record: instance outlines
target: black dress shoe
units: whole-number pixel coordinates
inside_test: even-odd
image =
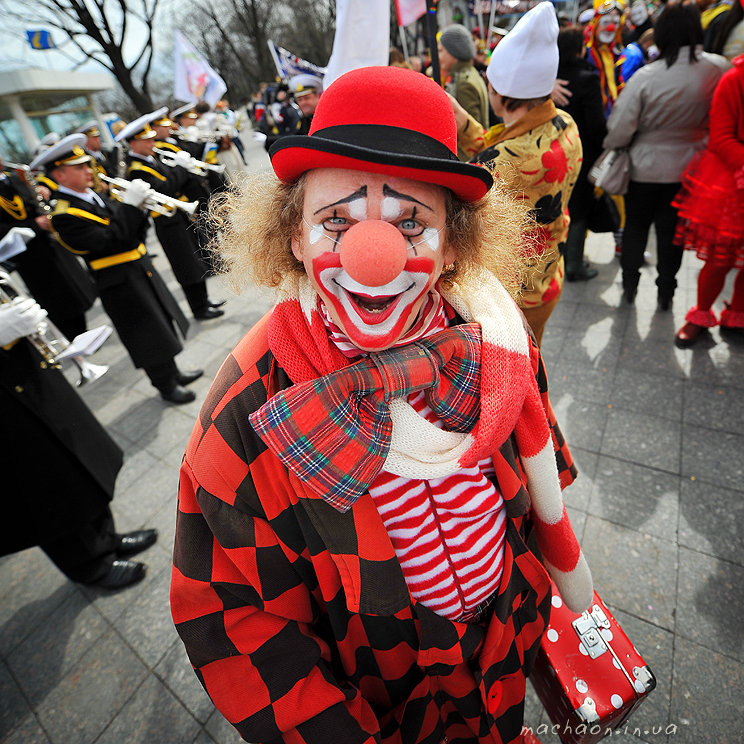
[[[185,371],[179,371],[176,377],[177,384],[182,386],[190,384],[200,378],[205,373],[200,369],[195,370]]]
[[[623,293],[623,298],[627,304],[633,304],[637,293],[637,286],[635,287],[628,287],[624,288]]]
[[[167,401],[176,404],[183,404],[191,402],[196,399],[195,393],[176,383],[169,389],[160,391],[161,397]]]
[[[587,281],[596,277],[599,273],[597,269],[592,267],[582,265],[582,266],[578,271],[572,272],[566,271],[566,280],[570,282],[579,281]]]
[[[204,310],[194,314],[195,319],[200,320],[207,320],[216,318],[220,317],[224,315],[224,311],[213,307],[208,307]]]
[[[659,310],[664,311],[668,311],[671,307],[673,296],[673,292],[671,293],[659,291],[657,294],[657,302]]]
[[[108,589],[120,589],[131,585],[138,582],[145,576],[146,570],[146,565],[142,563],[126,560],[114,560],[107,574],[102,578],[90,584],[92,586]]]
[[[134,555],[152,546],[157,541],[158,533],[156,529],[145,529],[124,534],[119,536],[119,545],[116,549],[117,556],[124,557]]]
[[[226,304],[227,300],[220,300],[222,301],[212,302],[214,301],[209,301],[209,307],[213,308],[217,308],[221,307]]]

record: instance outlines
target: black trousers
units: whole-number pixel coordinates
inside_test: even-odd
[[[626,221],[622,245],[622,256],[621,261],[624,289],[634,290],[638,284],[649,232],[651,225],[655,227],[657,243],[657,277],[656,282],[660,295],[671,299],[677,286],[676,275],[680,267],[683,255],[682,247],[673,245],[678,216],[676,208],[671,204],[680,187],[680,183],[657,183],[637,182],[631,180],[625,197]]]
[[[90,583],[102,578],[106,575],[116,557],[116,550],[119,544],[119,538],[114,529],[114,520],[109,508],[105,506],[104,510],[57,536],[40,542],[40,547],[55,564],[70,580],[81,583]]]

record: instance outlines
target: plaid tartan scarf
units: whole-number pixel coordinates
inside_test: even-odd
[[[350,508],[383,470],[414,480],[448,476],[491,455],[514,433],[531,498],[531,513],[543,559],[569,608],[580,612],[590,604],[593,590],[590,572],[568,520],[562,498],[550,428],[532,367],[529,339],[521,312],[496,277],[485,271],[448,291],[440,290],[445,301],[467,322],[400,347],[378,352],[354,364],[332,343],[318,308],[318,297],[307,277],[287,279],[269,322],[269,345],[278,362],[295,384],[281,391],[250,416],[250,423],[273,453],[313,491],[342,512]],[[428,403],[446,425],[442,430],[416,413],[406,400],[410,393],[424,389]]]

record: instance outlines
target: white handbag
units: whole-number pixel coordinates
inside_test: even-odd
[[[622,195],[627,192],[630,175],[630,160],[629,147],[624,148],[604,150],[588,173],[588,181],[611,195]]]

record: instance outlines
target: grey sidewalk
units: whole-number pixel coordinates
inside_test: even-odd
[[[744,636],[740,619],[744,601],[744,344],[722,341],[716,329],[692,350],[676,350],[671,340],[693,298],[699,261],[688,254],[679,275],[680,285],[671,313],[655,311],[654,268],[646,267],[635,306],[621,305],[618,265],[610,236],[591,236],[587,253],[600,269],[600,277],[588,283],[568,284],[545,332],[544,348],[553,405],[580,470],[580,479],[563,494],[596,580],[597,589],[656,673],[659,685],[626,728],[629,736],[636,726],[643,742],[734,744],[743,739]],[[229,744],[240,739],[215,710],[194,677],[169,617],[168,594],[179,462],[203,396],[226,353],[270,305],[269,295],[250,289],[228,301],[225,318],[195,325],[178,363],[184,368],[203,366],[208,374],[194,385],[199,400],[186,406],[170,407],[156,397],[143,373],[134,369],[115,334],[95,357],[111,371],[80,393],[127,454],[113,505],[119,531],[155,526],[161,531],[158,543],[141,557],[150,567],[143,583],[117,594],[95,591],[69,583],[37,548],[0,559],[0,741],[10,744],[213,744]],[[527,720],[534,728],[547,719],[532,695],[528,697]],[[184,298],[161,256],[157,263],[185,309]],[[54,473],[47,473],[40,458],[38,477],[54,488]],[[217,279],[211,279],[211,296],[230,296]],[[98,305],[91,324],[104,320]]]

